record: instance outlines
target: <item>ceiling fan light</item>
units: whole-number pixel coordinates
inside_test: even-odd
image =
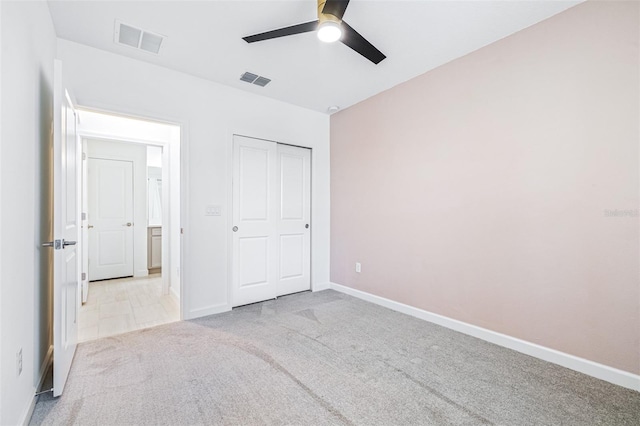
[[[329,43],[334,42],[339,40],[342,34],[342,31],[339,24],[335,22],[330,21],[326,21],[321,24],[317,32],[317,36],[321,41]]]

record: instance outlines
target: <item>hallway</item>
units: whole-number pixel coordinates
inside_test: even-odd
[[[83,342],[177,321],[181,318],[178,301],[171,295],[162,295],[162,279],[160,273],[141,278],[125,278],[93,282],[89,283],[89,292],[87,302],[81,306],[79,316],[78,341]]]

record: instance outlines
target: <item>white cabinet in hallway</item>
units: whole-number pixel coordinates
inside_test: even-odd
[[[148,266],[149,274],[160,273],[162,265],[162,228],[159,226],[150,227],[148,229]]]

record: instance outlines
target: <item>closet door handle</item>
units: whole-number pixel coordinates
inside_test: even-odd
[[[238,227],[236,226],[235,225],[232,229],[233,232],[237,232],[238,231]]]

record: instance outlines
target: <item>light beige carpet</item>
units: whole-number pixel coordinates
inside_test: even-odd
[[[333,291],[317,293],[303,293],[245,307],[195,321],[177,323],[80,344],[64,395],[56,400],[46,396],[37,403],[31,424],[132,425],[185,425],[189,424],[230,425],[536,425],[640,425],[640,393],[631,391]]]

